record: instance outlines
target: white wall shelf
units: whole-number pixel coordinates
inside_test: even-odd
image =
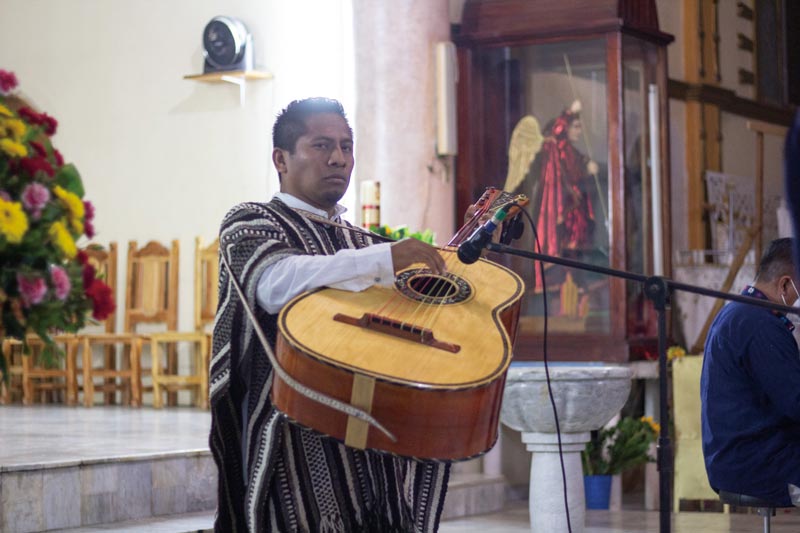
[[[213,83],[231,83],[239,86],[240,98],[240,105],[244,105],[245,99],[245,89],[247,81],[268,80],[273,78],[272,74],[266,71],[252,70],[245,71],[239,70],[237,71],[225,71],[197,74],[185,75],[183,79]]]

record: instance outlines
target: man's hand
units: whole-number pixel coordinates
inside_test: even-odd
[[[595,176],[597,175],[599,171],[599,167],[597,163],[593,160],[589,160],[587,163],[586,168],[589,175],[593,175]]]
[[[394,271],[396,273],[410,266],[415,263],[425,263],[434,274],[443,274],[446,270],[445,262],[438,249],[414,238],[407,238],[396,242],[391,245],[391,253]]]

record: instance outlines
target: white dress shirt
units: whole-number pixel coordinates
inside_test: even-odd
[[[359,249],[347,249],[341,250],[332,255],[295,255],[287,257],[267,267],[259,278],[256,297],[258,304],[269,313],[275,314],[292,298],[303,292],[324,286],[356,292],[361,291],[374,285],[391,286],[394,281],[394,270],[391,256],[390,243],[382,243]],[[291,208],[304,210],[329,219],[337,217],[345,211],[344,206],[338,205],[332,218],[325,210],[318,209],[289,194],[280,192],[274,196]]]

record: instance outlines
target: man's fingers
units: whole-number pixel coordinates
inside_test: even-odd
[[[405,239],[392,244],[391,248],[393,265],[396,272],[405,268],[415,263],[425,263],[435,274],[440,274],[446,271],[446,265],[443,257],[439,254],[438,249],[420,241],[413,239]]]

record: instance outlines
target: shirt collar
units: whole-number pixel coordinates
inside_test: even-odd
[[[765,300],[769,301],[768,297],[761,291],[752,285],[747,285],[741,294],[743,295]],[[771,312],[779,318],[789,331],[792,331],[796,328],[789,318],[783,313],[777,310],[772,309]]]
[[[273,197],[280,200],[290,208],[303,210],[328,219],[333,220],[339,217],[348,210],[340,204],[336,204],[333,216],[330,216],[327,211],[317,208],[298,198],[288,193],[282,192],[277,192]]]

